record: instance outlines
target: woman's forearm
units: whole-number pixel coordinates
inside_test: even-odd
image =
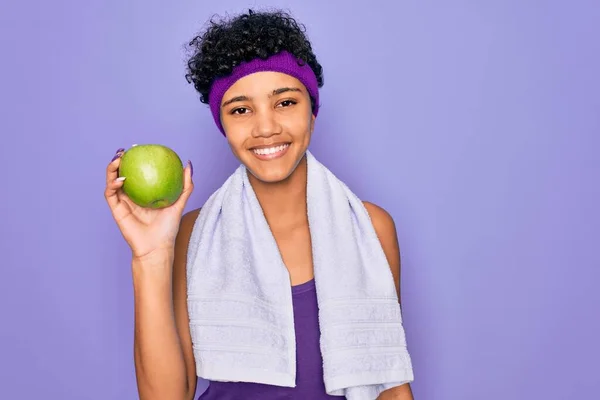
[[[138,389],[141,400],[161,400],[165,399],[182,400],[190,399],[193,395],[189,393],[185,363],[174,317],[172,287],[173,254],[169,251],[139,260],[135,258],[132,262],[132,268],[134,288],[135,316],[134,357]]]

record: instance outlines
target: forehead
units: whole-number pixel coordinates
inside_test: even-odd
[[[301,89],[304,93],[306,90],[301,82],[295,77],[280,72],[264,71],[253,73],[239,79],[225,92],[223,98],[242,95],[251,97],[271,94],[274,90],[285,87],[296,88]]]

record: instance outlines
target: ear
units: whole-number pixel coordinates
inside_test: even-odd
[[[311,117],[310,130],[311,134],[313,133],[314,129],[315,122],[316,118],[314,114],[311,113]]]

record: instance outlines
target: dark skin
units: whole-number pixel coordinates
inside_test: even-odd
[[[287,190],[283,191],[283,197],[289,197],[290,203],[285,203],[286,207],[264,207],[269,210],[266,214],[266,218],[271,227],[283,259],[290,274],[292,285],[296,285],[307,281],[313,278],[313,271],[310,233],[306,216],[306,203],[301,188],[306,186],[298,182],[298,193]],[[200,209],[196,209],[184,215],[177,241],[175,272],[177,276],[174,281],[181,283],[175,288],[176,306],[176,320],[180,321],[179,326],[182,342],[190,350],[185,352],[189,382],[195,382],[195,367],[193,355],[191,351],[191,341],[187,319],[185,276],[185,261],[187,253],[187,244]],[[364,204],[369,214],[388,261],[394,280],[398,296],[400,299],[400,271],[401,263],[395,223],[388,212],[375,204],[365,201]],[[412,400],[413,396],[409,383],[386,391],[379,396],[377,400]],[[305,177],[306,162],[302,162],[291,180],[293,188],[293,181],[296,176],[300,178]],[[263,199],[260,204],[265,204],[264,197],[270,197],[262,195]]]
[[[135,329],[134,354],[139,395],[142,400],[166,399],[193,400],[197,381],[187,306],[186,260],[189,240],[199,209],[183,214],[183,210],[194,188],[191,166],[186,166],[184,192],[175,205],[159,210],[142,209],[133,204],[121,190],[124,181],[117,179],[120,150],[116,158],[107,166],[105,197],[120,231],[132,250],[132,271],[135,302]],[[232,152],[250,171],[249,178],[273,233],[293,285],[309,281],[313,276],[311,242],[306,209],[306,152],[313,131],[315,119],[312,115],[310,97],[299,81],[285,74],[261,72],[240,79],[225,93],[222,104],[222,120]],[[399,298],[400,257],[394,222],[387,212],[373,203],[364,202],[390,265]],[[413,400],[410,386],[407,384],[384,391],[377,400]],[[255,148],[282,144],[288,146],[284,156],[266,161],[257,156]]]
[[[303,283],[314,277],[310,234],[307,215],[306,194],[306,160],[304,153],[308,147],[314,126],[314,118],[311,113],[309,95],[298,81],[286,75],[266,72],[253,75],[239,81],[226,92],[223,99],[222,119],[232,151],[253,173],[248,176],[276,241],[283,260],[289,272],[292,286]],[[177,241],[175,261],[176,286],[176,317],[184,348],[189,382],[195,382],[195,371],[187,318],[185,286],[185,264],[188,240],[200,209],[188,213],[183,217]],[[390,266],[400,300],[400,255],[395,224],[390,214],[380,207],[370,202],[363,202],[369,214]],[[276,144],[281,142],[291,143],[287,159],[267,162],[256,160],[249,150],[259,145]],[[413,400],[409,383],[381,393],[377,400]],[[274,88],[270,92],[264,88]]]
[[[287,268],[288,268],[293,285],[308,281],[313,277],[312,261],[306,254],[311,254],[310,245],[310,235],[307,220],[300,218],[292,218],[282,223],[274,224],[274,235]],[[191,340],[187,318],[185,276],[185,260],[187,253],[187,244],[200,209],[196,209],[184,215],[177,241],[177,246],[174,281],[180,283],[174,287],[175,302],[176,318],[184,347],[189,351],[184,351],[188,372],[189,382],[195,382],[195,367],[193,355],[191,351]],[[391,216],[382,208],[372,203],[363,202],[370,216],[388,261],[394,280],[399,298],[400,298],[400,256],[395,224]],[[377,400],[412,400],[413,396],[409,383],[381,393]],[[272,211],[267,221],[277,220],[277,213]],[[300,204],[295,204],[300,209],[307,206]],[[285,215],[284,211],[280,215]]]

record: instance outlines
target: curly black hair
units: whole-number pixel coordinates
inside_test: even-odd
[[[318,86],[323,87],[323,70],[312,50],[312,46],[305,34],[305,27],[297,22],[290,14],[280,10],[265,12],[256,12],[251,9],[246,13],[238,15],[231,19],[211,19],[207,29],[189,42],[188,47],[192,50],[192,54],[187,63],[187,72],[185,76],[189,84],[193,82],[195,89],[201,94],[200,99],[202,103],[208,104],[210,87],[215,79],[230,74],[234,67],[245,61],[249,61],[255,58],[265,59],[284,50],[288,51],[309,65],[316,75]]]

